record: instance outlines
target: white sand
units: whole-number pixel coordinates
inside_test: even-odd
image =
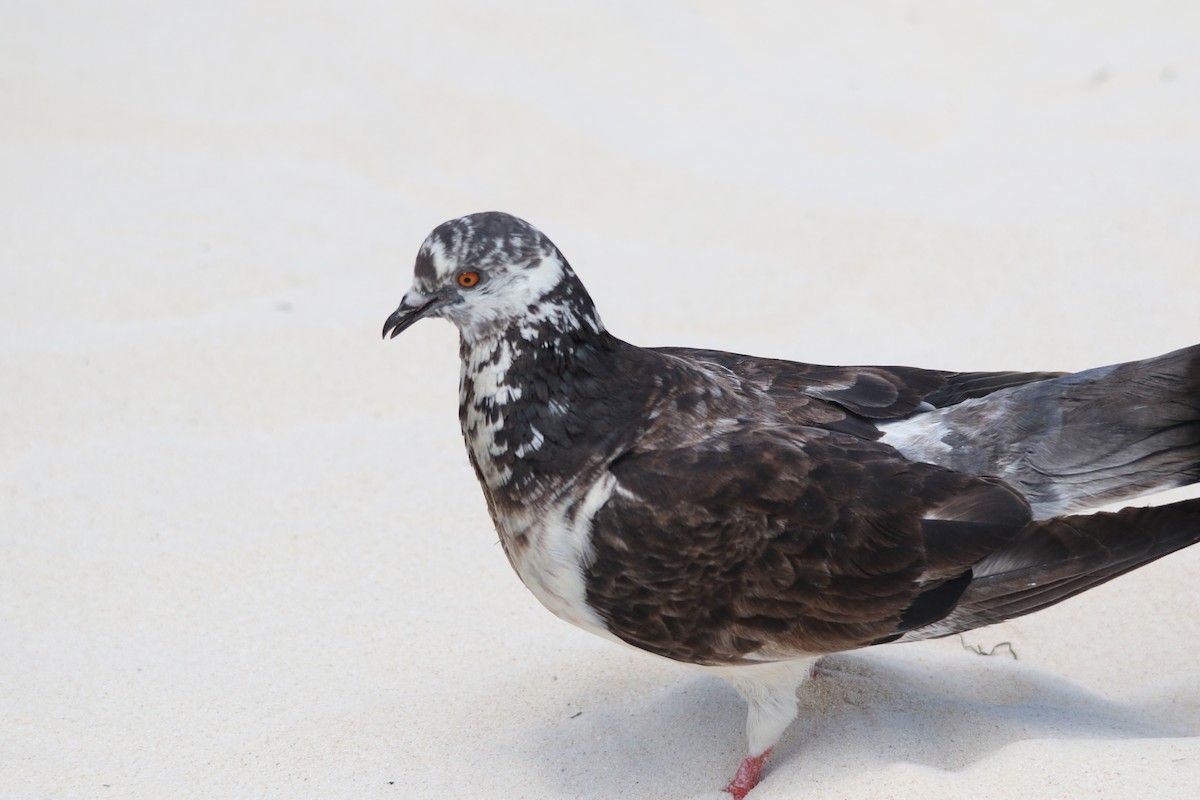
[[[743,704],[719,681],[588,636],[541,610],[504,562],[456,430],[456,334],[429,322],[384,345],[378,330],[404,290],[418,243],[441,220],[492,207],[526,216],[556,240],[589,285],[611,330],[635,343],[704,345],[828,363],[906,363],[945,368],[1075,369],[1163,352],[1200,340],[1200,14],[1197,3],[822,4],[580,3],[452,4],[211,2],[5,3],[0,12],[0,793],[3,798],[714,798],[742,754]],[[975,656],[952,640],[830,658],[833,675],[802,689],[803,716],[783,740],[755,798],[1195,798],[1200,792],[1200,551],[1178,554],[1051,611],[967,637],[985,649],[1008,640],[1021,658]]]

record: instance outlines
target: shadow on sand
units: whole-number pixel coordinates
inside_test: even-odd
[[[1179,737],[1194,733],[1156,719],[1152,710],[1119,704],[1085,690],[1056,675],[1010,659],[957,657],[937,652],[922,652],[915,658],[865,652],[825,657],[799,691],[800,716],[776,747],[771,765],[779,771],[802,759],[806,779],[836,782],[838,773],[907,762],[947,771],[960,770],[1010,744],[1031,739],[1089,740]],[[539,770],[546,785],[563,796],[592,800],[626,797],[717,797],[742,755],[745,706],[731,688],[720,679],[700,675],[647,697],[627,696],[628,702],[614,704],[611,699],[569,717],[533,729],[514,749]]]

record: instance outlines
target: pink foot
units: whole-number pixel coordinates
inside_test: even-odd
[[[747,756],[742,762],[736,774],[724,791],[732,795],[735,800],[742,800],[760,781],[764,764],[771,752],[770,747],[759,756]]]

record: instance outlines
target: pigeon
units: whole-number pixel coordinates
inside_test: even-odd
[[[740,800],[758,783],[772,747],[798,714],[797,689],[819,656],[868,646],[950,636],[1045,608],[1200,540],[1200,498],[1089,515],[1079,512],[1200,481],[1200,343],[1162,356],[1079,372],[952,372],[897,366],[834,367],[685,347],[640,348],[609,334],[585,288],[558,248],[533,225],[503,212],[486,212],[447,221],[427,236],[416,258],[412,285],[382,328],[386,339],[428,316],[448,319],[460,333],[459,419],[467,450],[504,552],[523,583],[553,614],[588,631],[662,657],[708,669],[729,681],[748,704],[746,755],[724,791]]]

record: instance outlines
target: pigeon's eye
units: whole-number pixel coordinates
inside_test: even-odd
[[[456,279],[459,286],[465,288],[471,288],[479,284],[480,276],[477,272],[471,271],[467,271],[459,274]]]

